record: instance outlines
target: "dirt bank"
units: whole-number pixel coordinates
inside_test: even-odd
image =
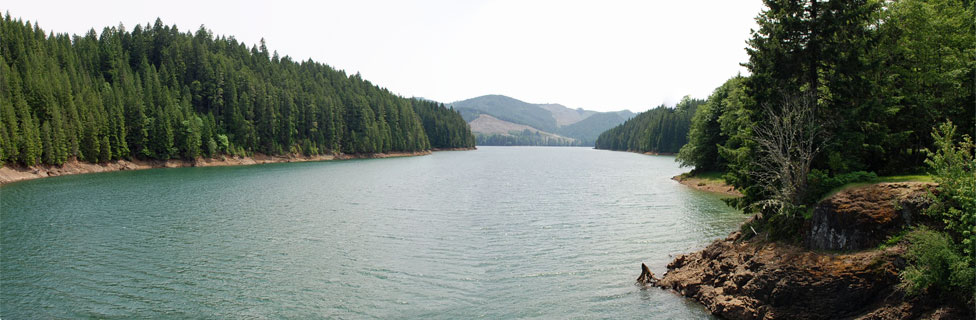
[[[689,187],[708,192],[717,193],[734,197],[740,197],[743,195],[732,186],[727,184],[721,180],[699,178],[695,177],[691,177],[686,174],[675,176],[671,179]]]
[[[306,156],[301,155],[273,156],[258,154],[248,157],[232,157],[228,156],[208,159],[200,158],[193,160],[168,160],[164,161],[144,160],[121,160],[97,164],[81,162],[72,160],[60,166],[52,165],[42,165],[26,167],[13,165],[6,165],[0,169],[0,185],[26,180],[65,175],[118,171],[129,170],[140,170],[158,168],[199,167],[251,165],[258,164],[292,162],[320,161],[354,159],[365,159],[429,155],[431,151],[420,151],[416,152],[402,152],[367,154],[349,154]]]

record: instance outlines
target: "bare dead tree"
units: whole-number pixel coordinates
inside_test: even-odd
[[[814,158],[827,143],[828,134],[824,127],[824,121],[817,115],[817,97],[812,91],[796,94],[784,94],[781,105],[764,105],[764,120],[754,129],[754,139],[757,145],[759,159],[756,159],[756,169],[751,173],[754,179],[762,185],[771,197],[756,204],[764,209],[771,209],[778,213],[792,216],[795,212],[794,208],[802,202],[807,192],[807,177]]]

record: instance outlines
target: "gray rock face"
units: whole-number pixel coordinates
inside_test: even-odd
[[[887,238],[919,218],[922,210],[930,204],[927,194],[934,191],[934,183],[906,182],[904,183],[882,183],[843,191],[822,201],[815,207],[812,218],[805,231],[805,244],[807,248],[821,250],[859,250],[876,247]]]

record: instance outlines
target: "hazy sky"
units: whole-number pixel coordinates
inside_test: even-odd
[[[642,111],[662,103],[672,104],[686,94],[704,98],[717,86],[738,73],[747,73],[738,63],[748,60],[744,48],[762,5],[760,0],[580,1],[246,1],[48,1],[8,1],[0,7],[15,17],[38,22],[45,31],[77,34],[123,23],[127,29],[161,18],[168,25],[176,24],[182,31],[193,31],[204,25],[216,35],[231,35],[250,45],[265,37],[269,49],[297,60],[312,59],[352,73],[360,72],[364,78],[403,96],[419,96],[447,103],[486,94],[503,94],[532,103],[561,103],[570,107],[606,111],[626,109]]]

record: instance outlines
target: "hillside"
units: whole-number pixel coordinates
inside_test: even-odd
[[[529,126],[517,124],[501,120],[486,114],[482,114],[469,123],[471,130],[478,133],[477,138],[478,145],[538,145],[561,146],[577,146],[582,144],[578,140],[539,130]]]
[[[597,137],[602,133],[607,130],[623,123],[629,119],[633,118],[634,114],[629,111],[625,110],[624,111],[612,112],[596,113],[579,121],[558,129],[557,133],[564,136],[576,138],[582,140],[585,145],[594,145]]]
[[[600,133],[625,121],[634,115],[630,111],[606,112],[570,108],[560,104],[533,104],[502,95],[487,95],[448,104],[460,112],[464,120],[472,124],[472,130],[479,138],[479,144],[494,144],[490,141],[504,141],[505,146],[513,144],[514,137],[521,135],[527,127],[533,135],[538,131],[542,137],[552,137],[551,143],[542,145],[593,145]],[[481,125],[473,122],[484,115],[491,116],[490,120],[481,119]],[[537,145],[537,139],[520,140],[532,141],[532,145]],[[504,130],[496,130],[499,128],[509,128]],[[492,136],[499,136],[492,139],[487,139]]]
[[[49,33],[32,24],[12,19],[9,13],[0,22],[0,136],[0,164],[13,163],[28,166],[43,164],[59,165],[75,160],[92,163],[140,159],[156,160],[210,158],[225,156],[363,154],[422,151],[436,148],[471,148],[475,140],[459,113],[440,104],[404,98],[359,77],[311,60],[299,61],[268,51],[264,42],[249,46],[230,37],[215,36],[205,28],[186,33],[157,19],[154,25],[136,25],[131,31],[115,27],[105,27],[99,35],[93,30],[83,36]]]

